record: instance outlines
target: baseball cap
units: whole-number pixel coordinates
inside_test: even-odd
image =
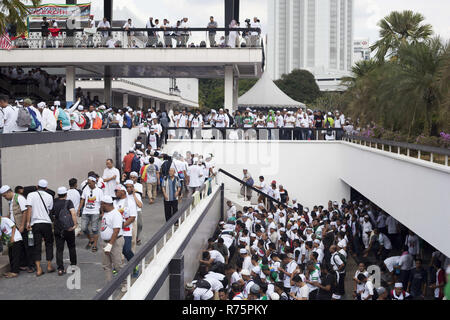
[[[43,179],[41,179],[40,181],[39,179],[38,186],[42,188],[47,188],[48,184],[47,180]]]
[[[59,195],[63,195],[67,194],[67,188],[63,186],[61,188],[60,186],[57,190],[57,194]]]

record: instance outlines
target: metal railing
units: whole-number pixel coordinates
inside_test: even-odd
[[[345,135],[342,140],[352,143],[380,150],[418,159],[446,166],[450,165],[449,164],[450,149],[440,148],[431,146],[419,145],[410,143],[391,141],[379,139],[350,135]]]
[[[204,199],[210,194],[213,184],[217,185],[216,177],[213,177],[204,184],[200,190],[195,192],[192,196],[186,199],[186,201],[170,220],[166,222],[156,234],[147,242],[143,246],[133,257],[118,273],[113,280],[106,284],[98,294],[92,300],[107,300],[120,299],[123,293],[120,292],[125,282],[127,291],[129,290],[137,278],[133,278],[133,274],[139,265],[139,276],[143,274],[152,260],[156,258],[161,249],[165,246],[167,242],[178,230],[175,226],[177,222],[179,227],[191,213],[194,208],[200,203],[199,199]]]
[[[172,28],[134,28],[127,30],[120,28],[114,28],[104,29],[92,28],[74,29],[50,28],[48,33],[43,33],[41,29],[30,29],[27,39],[19,37],[12,41],[14,48],[95,48],[108,46],[107,41],[111,38],[115,47],[122,48],[148,48],[152,47],[156,48],[197,47],[227,47],[230,39],[229,32],[238,32],[241,36],[237,35],[236,47],[261,47],[261,37],[252,35],[251,33],[261,33],[260,28],[238,28],[234,29],[226,28]],[[223,36],[223,43],[220,41]]]
[[[297,140],[302,140],[306,141],[311,140],[317,141],[330,140],[341,140],[344,136],[344,130],[340,128],[256,128],[220,128],[214,127],[194,128],[182,127],[184,128],[166,127],[169,141],[171,139],[203,139],[226,140]]]

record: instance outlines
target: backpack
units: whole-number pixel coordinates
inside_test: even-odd
[[[16,123],[19,127],[23,127],[30,128],[32,123],[32,117],[30,113],[27,108],[22,107],[18,107],[18,116],[16,122]]]
[[[124,118],[125,126],[130,129],[132,128],[132,121],[131,117],[126,114],[125,113]]]
[[[84,117],[85,122],[84,129],[90,129],[91,123],[91,122],[88,116],[86,115],[82,115],[83,119]]]
[[[347,262],[345,256],[339,252],[336,252],[338,256],[339,256],[342,261],[344,265],[344,269],[345,271],[346,264]],[[336,261],[335,260],[335,256],[333,256],[333,259],[336,265],[337,265]]]
[[[211,285],[208,281],[201,279],[196,282],[196,287],[199,288],[207,289],[207,290],[211,289]]]
[[[166,161],[162,164],[161,169],[161,173],[163,177],[165,177],[169,175],[169,171],[172,163],[172,159]]]
[[[66,200],[64,206],[60,211],[57,218],[58,225],[62,228],[62,230],[66,231],[73,227],[74,225],[73,219],[69,209],[68,208],[68,200]]]
[[[36,113],[30,108],[28,108],[29,113],[30,111],[31,119],[31,124],[29,128],[32,130],[35,130],[41,126],[41,122],[37,119]]]
[[[141,166],[139,158],[136,156],[134,156],[132,161],[131,170],[135,172],[140,172],[140,164]]]
[[[102,115],[97,114],[97,117],[95,118],[93,122],[92,129],[98,130],[102,128],[102,124],[103,122],[101,116]]]

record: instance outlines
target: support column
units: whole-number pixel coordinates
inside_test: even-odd
[[[230,109],[230,113],[234,111],[233,105],[234,103],[234,75],[233,66],[225,66],[225,71],[224,92],[224,108]]]
[[[236,77],[235,76],[233,86],[234,84],[233,91],[233,110],[230,110],[230,112],[236,111],[238,107],[238,103],[239,89],[239,78]]]
[[[69,107],[73,105],[74,104],[75,86],[75,78],[76,76],[75,71],[75,67],[73,66],[67,66],[66,69],[66,106]]]
[[[180,255],[176,255],[171,261],[169,265],[169,300],[185,300],[184,279],[184,256]]]
[[[143,109],[144,99],[141,95],[139,98],[138,96],[138,109],[141,110]]]
[[[128,107],[128,95],[129,94],[125,93],[123,95],[123,107]]]
[[[107,21],[109,21],[112,27],[113,11],[113,0],[104,0],[104,17],[108,18],[107,19]]]
[[[104,97],[103,101],[108,108],[111,107],[112,107],[112,81],[110,67],[108,66],[105,67],[104,76]]]
[[[155,109],[155,100],[151,99],[150,100],[150,108]]]
[[[160,110],[160,102],[158,99],[155,103],[155,112]]]

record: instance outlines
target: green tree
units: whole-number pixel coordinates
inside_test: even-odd
[[[367,75],[376,68],[378,64],[379,63],[372,59],[370,60],[363,60],[358,62],[352,67],[351,76],[342,78],[342,84],[347,86],[352,87],[356,84],[357,81]]]
[[[319,88],[312,73],[306,70],[295,69],[291,73],[282,75],[281,79],[275,81],[275,84],[286,94],[293,99],[299,102],[307,103],[311,103],[321,96],[321,93]]]
[[[28,15],[28,10],[25,4],[30,3],[34,6],[40,5],[41,0],[26,0],[22,1],[18,0],[0,0],[0,30],[3,35],[4,32],[8,24],[12,24],[16,26],[17,33],[19,34],[23,33],[26,29],[26,19]]]
[[[371,47],[372,51],[377,51],[376,55],[377,61],[384,61],[385,57],[395,57],[400,46],[409,43],[417,43],[427,39],[433,34],[432,26],[428,24],[423,24],[424,18],[420,13],[416,13],[410,10],[406,10],[401,12],[396,11],[392,12],[378,23],[380,30],[380,39]]]

